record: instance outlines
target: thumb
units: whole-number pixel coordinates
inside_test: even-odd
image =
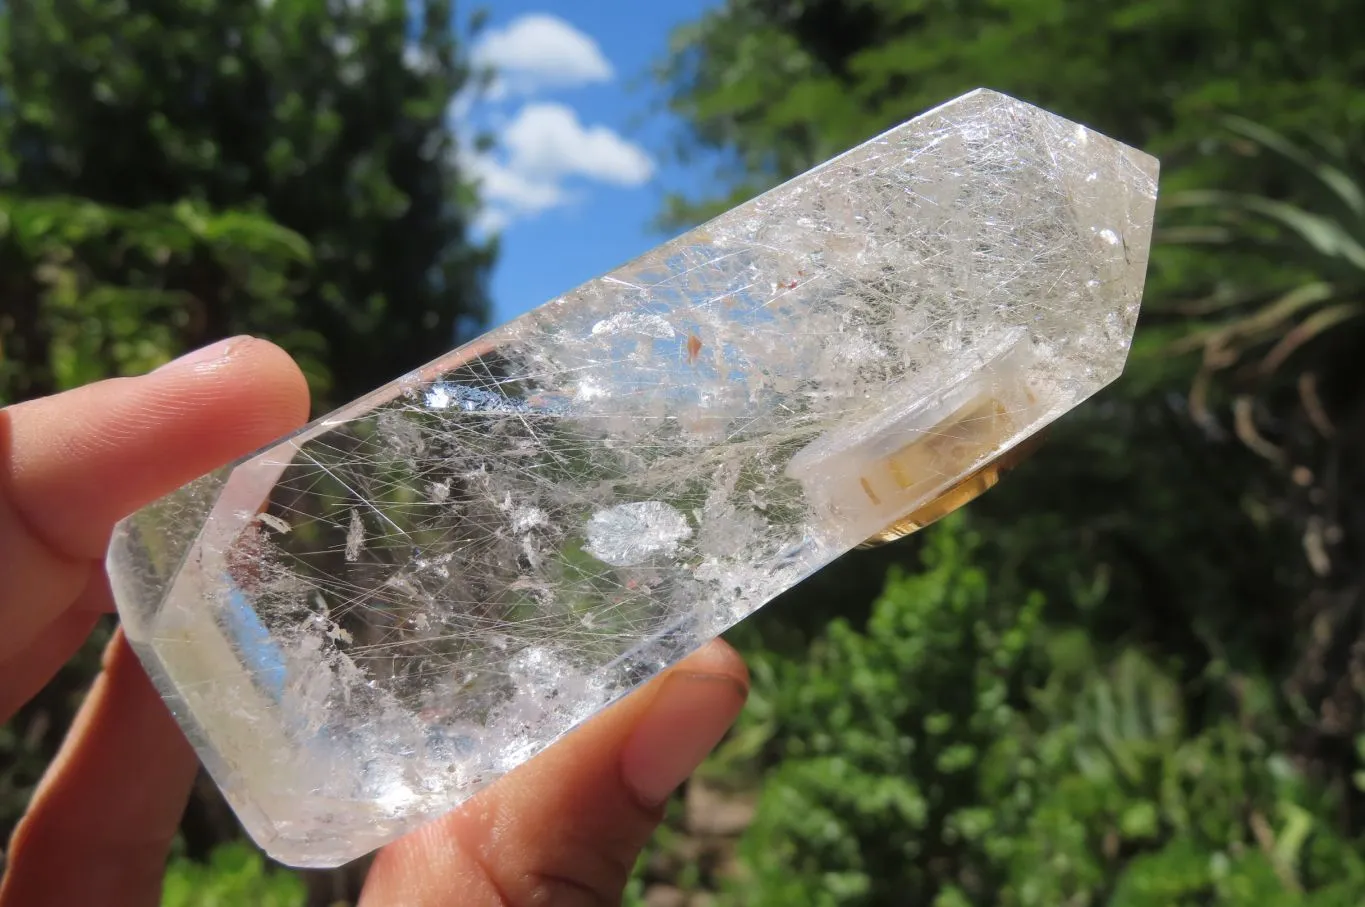
[[[738,716],[748,692],[747,673],[735,650],[716,640],[472,799],[460,810],[383,849],[372,866],[361,902],[362,907],[461,905],[468,907],[594,907],[617,904],[636,858],[661,819],[668,796],[692,773]]]

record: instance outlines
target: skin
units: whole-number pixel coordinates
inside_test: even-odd
[[[101,560],[114,522],[144,504],[304,423],[309,405],[304,380],[287,354],[263,340],[237,337],[189,355],[143,377],[115,379],[0,410],[0,627],[0,721],[6,721],[73,655],[101,615],[114,610]],[[720,739],[741,710],[749,686],[745,668],[734,651],[719,641],[708,645],[447,816],[382,850],[373,865],[360,903],[365,907],[437,905],[535,907],[617,904],[635,858],[662,817],[662,805]],[[10,842],[0,905],[156,905],[167,854],[198,766],[195,757],[120,633],[104,653],[103,668]]]

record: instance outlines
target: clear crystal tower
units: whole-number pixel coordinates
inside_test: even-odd
[[[294,865],[331,866],[361,855],[455,806],[604,707],[847,550],[897,524],[918,525],[965,489],[989,486],[992,464],[1121,373],[1138,312],[1152,229],[1158,163],[1149,156],[1027,104],[983,89],[915,118],[327,416],[262,451],[199,479],[119,524],[107,563],[126,633],[210,771],[254,838],[275,858]]]

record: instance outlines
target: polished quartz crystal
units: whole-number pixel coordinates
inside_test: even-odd
[[[749,202],[134,514],[118,526],[107,563],[127,635],[246,828],[272,856],[292,865],[327,866],[357,857],[447,810],[848,549],[897,525],[916,526],[994,482],[992,464],[1121,373],[1139,309],[1156,199],[1156,160],[1076,124],[992,91],[976,91],[926,113]]]

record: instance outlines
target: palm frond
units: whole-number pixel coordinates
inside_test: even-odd
[[[1359,217],[1365,217],[1365,189],[1344,170],[1336,164],[1310,152],[1273,129],[1244,118],[1233,116],[1226,118],[1225,123],[1229,129],[1296,166],[1301,172],[1309,174],[1349,211]]]

